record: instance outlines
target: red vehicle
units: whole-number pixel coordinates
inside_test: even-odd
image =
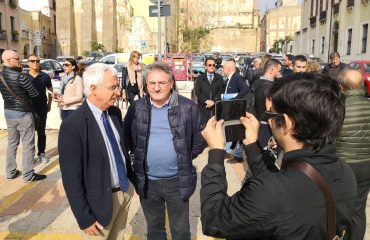
[[[351,69],[359,70],[363,76],[365,89],[366,91],[366,96],[369,97],[370,97],[370,60],[357,60],[359,61],[354,61],[349,64]]]

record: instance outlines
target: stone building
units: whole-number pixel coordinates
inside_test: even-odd
[[[180,28],[179,41],[180,49],[184,49],[184,41],[182,33],[186,28],[192,29],[202,27],[209,29],[210,33],[206,36],[202,42],[202,47],[201,51],[233,52],[254,51],[258,51],[259,47],[259,15],[256,6],[256,0],[211,0],[207,1],[199,0],[180,0]]]
[[[298,53],[305,53],[319,57],[325,61],[328,61],[328,57],[331,52],[335,51],[339,52],[343,61],[348,62],[352,60],[370,59],[369,23],[370,23],[370,0],[335,0],[331,1],[327,0],[318,1],[314,0],[308,0],[303,2],[301,19],[302,23],[301,29],[295,33],[295,38],[294,51]]]
[[[10,49],[19,52],[19,23],[18,4],[17,0],[10,0],[6,1],[4,0],[0,0],[0,57],[4,50]]]
[[[267,11],[261,20],[261,26],[260,51],[267,52],[273,47],[275,41],[289,39],[293,39],[295,32],[299,30],[301,25],[301,6],[297,4],[297,1],[287,0],[283,0],[281,5]],[[288,49],[286,51],[290,52],[294,49]]]

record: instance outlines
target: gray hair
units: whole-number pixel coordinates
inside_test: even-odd
[[[84,94],[87,97],[92,94],[90,89],[91,85],[100,85],[103,83],[104,77],[105,72],[110,71],[114,76],[118,77],[118,73],[116,69],[109,65],[101,63],[94,63],[86,68],[83,74],[83,78]]]
[[[148,75],[153,72],[158,71],[163,71],[168,77],[168,81],[173,80],[173,74],[170,67],[167,63],[163,62],[157,62],[155,63],[147,66],[146,65],[145,72],[144,76],[147,82],[148,78]]]

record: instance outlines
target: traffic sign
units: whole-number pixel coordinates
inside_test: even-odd
[[[170,5],[161,5],[161,10],[160,8],[161,16],[171,16],[171,14]],[[149,6],[149,17],[158,17],[158,7],[156,5],[153,5]]]

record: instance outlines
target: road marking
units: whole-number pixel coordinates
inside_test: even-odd
[[[0,209],[0,214],[4,212],[7,208],[13,204],[21,197],[27,192],[29,191],[36,186],[36,185],[42,183],[40,182],[30,182],[32,183],[28,183],[24,186],[12,194],[8,196],[1,202]],[[59,161],[57,160],[45,167],[40,173],[42,174],[46,174],[50,172],[56,168],[59,164]]]

